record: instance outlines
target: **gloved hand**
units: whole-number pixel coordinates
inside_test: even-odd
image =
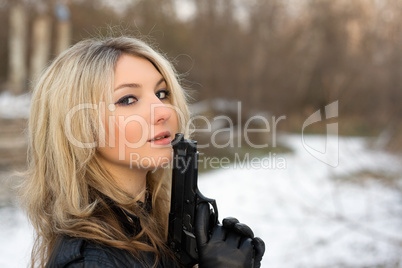
[[[222,225],[219,224],[213,227],[210,234],[210,214],[209,205],[206,203],[201,203],[197,208],[195,230],[199,259],[199,268],[225,268],[229,267],[234,268],[238,267],[245,268],[259,268],[262,257],[265,251],[265,243],[259,238],[254,238],[253,232],[247,225],[240,223],[234,218],[225,218]]]

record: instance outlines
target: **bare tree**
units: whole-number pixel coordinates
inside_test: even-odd
[[[45,67],[48,61],[50,56],[51,46],[51,27],[52,23],[51,18],[49,14],[48,6],[41,4],[37,6],[37,14],[33,20],[32,31],[32,49],[30,57],[30,79],[35,79]]]
[[[25,6],[18,2],[12,5],[10,9],[10,19],[9,42],[9,55],[8,78],[8,86],[14,94],[18,95],[24,91],[26,87],[27,77],[26,57],[27,53],[27,26],[28,24],[26,11]]]
[[[61,3],[56,3],[55,7],[55,11],[57,20],[56,41],[56,54],[59,54],[70,46],[71,42],[72,29],[71,25],[70,12],[68,7],[66,4],[59,2]]]

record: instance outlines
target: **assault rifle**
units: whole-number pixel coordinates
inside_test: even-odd
[[[183,133],[177,133],[172,143],[174,152],[172,176],[171,201],[171,207],[169,215],[168,238],[168,244],[175,254],[178,260],[186,267],[190,267],[198,262],[198,257],[194,226],[195,222],[196,209],[197,205],[203,202],[209,203],[213,208],[210,219],[211,226],[217,225],[218,219],[218,212],[215,200],[204,197],[198,188],[197,182],[198,180],[198,154],[196,141],[184,139]]]

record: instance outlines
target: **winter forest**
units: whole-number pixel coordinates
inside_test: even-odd
[[[88,37],[131,35],[146,41],[172,61],[180,76],[181,83],[191,96],[191,111],[194,117],[193,136],[200,146],[199,184],[202,192],[216,199],[222,216],[236,216],[251,226],[268,246],[261,267],[343,267],[348,268],[379,267],[402,267],[402,128],[402,0],[397,0],[81,0],[0,0],[0,139],[0,267],[25,267],[28,262],[33,232],[18,204],[15,187],[22,177],[15,174],[25,169],[27,142],[25,127],[29,113],[30,93],[37,77],[53,58],[71,45]]]

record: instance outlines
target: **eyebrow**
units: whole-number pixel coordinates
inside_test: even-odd
[[[122,84],[115,88],[114,91],[116,91],[122,88],[127,88],[125,87],[132,88],[141,88],[142,86],[141,84],[135,83],[124,83],[126,84]],[[165,79],[163,77],[156,83],[155,88],[159,86],[161,83],[165,82]]]

